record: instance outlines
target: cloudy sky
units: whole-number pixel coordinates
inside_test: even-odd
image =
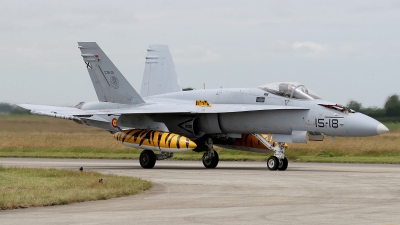
[[[250,1],[217,0],[203,1],[151,1],[101,1],[48,1],[2,0],[0,10],[0,64],[2,68],[0,75],[0,102],[60,105],[74,105],[81,101],[93,101],[97,98],[77,45],[77,41],[96,41],[139,93],[147,47],[151,44],[168,44],[170,49],[182,87],[201,88],[204,82],[207,88],[253,87],[279,81],[296,81],[302,83],[325,99],[345,105],[351,98],[358,101],[366,107],[375,106],[382,107],[387,96],[394,93],[400,94],[400,1],[369,1],[365,0],[355,1]]]

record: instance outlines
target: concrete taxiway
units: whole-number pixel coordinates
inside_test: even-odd
[[[136,160],[51,159],[9,158],[0,158],[0,162],[3,166],[46,167],[64,168],[78,170],[81,165],[86,170],[94,170],[105,173],[139,177],[153,182],[153,188],[139,195],[102,201],[87,202],[61,206],[43,207],[0,211],[0,224],[175,224],[327,224],[400,224],[400,165],[354,164],[290,163],[287,171],[269,171],[264,163],[254,162],[221,162],[216,169],[205,169],[201,162],[173,161],[158,161],[154,169],[142,169]]]

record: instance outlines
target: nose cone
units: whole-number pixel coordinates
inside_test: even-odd
[[[377,130],[378,135],[383,134],[389,131],[389,130],[386,126],[381,123],[381,124],[378,125],[376,130]]]
[[[384,125],[378,121],[372,118],[361,113],[351,113],[347,119],[346,117],[345,125],[344,125],[346,132],[346,136],[361,137],[369,136],[373,136],[385,133],[389,131],[389,129]]]

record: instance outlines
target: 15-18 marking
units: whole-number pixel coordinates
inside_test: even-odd
[[[334,128],[338,128],[339,122],[338,124],[338,119],[326,119],[328,120],[322,119],[315,119],[315,126],[318,127],[322,128],[325,127]]]

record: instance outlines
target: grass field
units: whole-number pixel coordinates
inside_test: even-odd
[[[141,151],[121,145],[114,140],[112,135],[105,131],[77,124],[71,121],[46,117],[36,116],[0,116],[0,157],[46,157],[69,158],[112,158],[137,159]],[[386,124],[391,131],[383,135],[363,138],[342,138],[336,137],[334,144],[328,136],[321,142],[310,142],[307,144],[290,144],[286,154],[290,161],[315,162],[349,162],[372,163],[400,163],[400,124]],[[252,153],[232,150],[218,149],[221,160],[254,161],[265,161],[271,154]],[[177,153],[172,159],[179,160],[201,160],[202,154],[193,152]]]
[[[101,174],[93,171],[83,172],[81,176],[79,171],[48,169],[16,168],[6,168],[0,166],[0,209],[7,209],[24,208],[34,206],[39,206],[60,205],[91,200],[101,200],[128,195],[136,194],[151,187],[151,183],[137,178],[119,176],[107,174]],[[102,182],[98,181],[102,178]]]

